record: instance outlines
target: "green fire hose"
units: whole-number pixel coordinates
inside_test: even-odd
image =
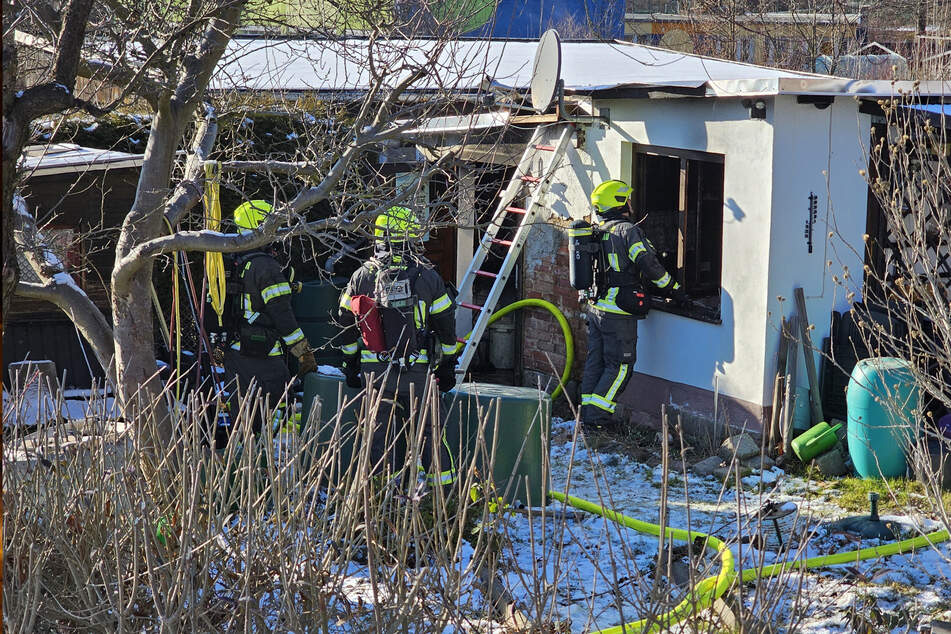
[[[682,602],[666,613],[651,621],[644,619],[597,631],[593,634],[629,634],[645,632],[654,632],[673,625],[696,613],[708,608],[729,589],[736,579],[733,555],[722,541],[703,533],[667,527],[665,531],[666,538],[684,541],[692,541],[698,538],[705,539],[706,548],[715,548],[720,556],[721,568],[719,574],[703,579]],[[753,568],[742,571],[740,578],[745,583],[759,579],[778,575],[788,570],[817,568],[834,565],[847,564],[869,559],[907,553],[948,540],[951,536],[947,530],[940,530],[928,534],[884,545],[814,557],[809,559],[783,562],[761,568]],[[660,536],[660,526],[628,517],[591,502],[552,490],[549,494],[554,499],[578,509],[598,515],[616,523],[646,534]]]
[[[531,298],[514,302],[500,309],[489,318],[488,324],[491,324],[508,314],[521,308],[532,307],[544,308],[553,315],[558,322],[563,334],[566,346],[566,359],[560,383],[552,393],[553,400],[563,392],[563,385],[569,380],[574,358],[574,352],[573,337],[567,320],[557,307],[550,302],[540,299]],[[461,348],[462,343],[457,343],[456,352]],[[472,331],[463,338],[468,339]]]
[[[943,530],[889,544],[810,558],[803,560],[787,561],[763,567],[743,570],[740,576],[736,574],[733,554],[723,541],[704,533],[675,528],[665,527],[664,538],[681,541],[704,540],[705,547],[715,549],[720,558],[721,568],[719,573],[701,580],[679,604],[669,611],[653,619],[643,619],[597,631],[593,634],[627,634],[655,632],[679,623],[691,615],[709,608],[719,598],[739,579],[744,583],[781,574],[786,571],[852,563],[869,559],[907,553],[949,540],[949,530]],[[562,387],[569,379],[574,357],[573,337],[567,320],[553,303],[539,299],[524,299],[505,306],[490,317],[489,324],[518,309],[529,307],[543,308],[552,314],[560,325],[566,344],[566,364],[561,376],[561,383],[552,394],[553,399],[563,392]],[[556,491],[550,491],[549,495],[556,500],[583,511],[598,515],[618,524],[645,534],[660,536],[661,526],[626,516],[592,502]]]

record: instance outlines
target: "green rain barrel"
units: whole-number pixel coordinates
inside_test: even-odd
[[[446,440],[457,456],[461,473],[474,458],[479,475],[488,476],[488,465],[492,464],[491,477],[497,496],[503,496],[506,502],[537,506],[546,504],[549,487],[549,455],[551,419],[551,400],[549,395],[536,389],[505,386],[482,383],[462,383],[444,397],[448,416],[446,424]],[[485,422],[480,429],[480,419]]]
[[[342,360],[340,350],[334,345],[340,345],[333,339],[340,333],[335,321],[341,290],[347,282],[341,278],[335,278],[328,281],[311,281],[302,283],[302,290],[292,296],[292,305],[295,316],[304,334],[315,351],[315,358],[319,364],[340,366]]]
[[[308,452],[309,463],[321,462],[331,484],[339,482],[349,471],[353,463],[354,444],[357,431],[357,424],[364,398],[356,398],[362,390],[347,387],[343,376],[333,376],[317,373],[308,373],[303,380],[302,424],[310,430],[301,429],[307,439],[314,432],[317,437],[312,450]]]
[[[915,428],[914,410],[918,407],[919,395],[913,375],[907,362],[899,358],[882,357],[859,360],[852,373],[847,391],[848,421],[847,439],[850,455],[858,475],[867,479],[901,477],[905,475],[907,467],[905,453]]]

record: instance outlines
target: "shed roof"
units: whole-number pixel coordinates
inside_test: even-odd
[[[132,167],[141,167],[144,155],[85,147],[68,143],[26,146],[20,165],[28,177],[43,176],[64,173],[74,173]]]
[[[758,66],[619,41],[595,42],[562,42],[562,76],[567,93],[595,94],[625,88],[692,88],[707,96],[739,96],[787,94],[890,96],[898,88],[911,89],[911,83],[867,82]],[[237,38],[231,42],[212,81],[212,89],[226,90],[347,92],[365,90],[371,81],[367,39],[320,40]],[[411,86],[413,90],[430,91],[477,92],[485,77],[523,91],[529,87],[537,42],[533,40],[462,39],[448,42],[425,76]],[[373,58],[381,67],[425,62],[427,54],[441,43],[432,39],[377,41]],[[919,89],[922,94],[951,96],[951,82],[921,82]],[[399,77],[411,72],[408,67]]]

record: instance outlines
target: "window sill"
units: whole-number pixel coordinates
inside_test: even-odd
[[[715,311],[703,306],[696,304],[690,304],[682,307],[661,298],[654,297],[652,300],[652,309],[685,317],[691,319],[717,325],[721,325],[722,321],[719,310]]]

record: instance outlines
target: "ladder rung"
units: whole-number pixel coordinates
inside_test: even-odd
[[[514,243],[510,240],[506,240],[494,238],[491,241],[492,243],[499,244],[506,246],[510,246]]]
[[[496,273],[488,272],[490,271],[481,270],[477,270],[476,272],[475,270],[475,275],[486,277],[495,278],[499,277]]]
[[[519,214],[527,214],[527,209],[511,206],[505,208],[505,211],[512,213]]]
[[[524,175],[520,177],[520,180],[525,181],[523,182],[537,183],[541,181],[541,178],[533,176],[528,175]]]
[[[484,308],[481,306],[465,302],[460,302],[460,304],[459,305],[465,308],[475,311],[480,311]]]
[[[548,151],[555,151],[555,146],[539,144],[537,144],[533,147],[537,150]]]

